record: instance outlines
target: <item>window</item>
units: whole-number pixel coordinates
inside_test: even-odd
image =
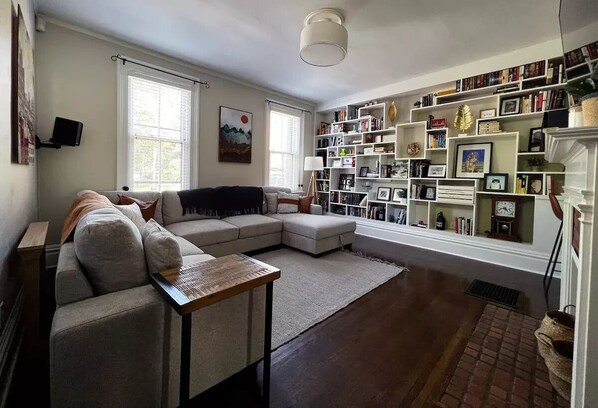
[[[272,103],[268,103],[269,123],[269,147],[267,184],[271,186],[286,187],[296,190],[301,180],[302,168],[301,147],[302,143],[303,115],[301,111],[285,108]]]
[[[158,191],[187,189],[195,185],[197,149],[195,139],[197,119],[193,112],[198,112],[198,87],[191,82],[183,79],[179,81],[174,77],[130,64],[120,65],[119,85],[120,100],[119,107],[119,184],[128,186],[133,190],[149,190]]]

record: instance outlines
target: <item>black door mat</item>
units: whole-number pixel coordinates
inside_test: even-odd
[[[520,291],[508,288],[488,282],[475,279],[469,286],[466,292],[467,294],[487,300],[491,302],[507,306],[513,308],[518,308],[518,302]]]

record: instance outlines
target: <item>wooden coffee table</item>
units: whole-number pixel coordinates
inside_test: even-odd
[[[151,283],[166,300],[182,317],[180,380],[180,405],[185,406],[189,400],[191,337],[192,312],[249,290],[266,284],[265,327],[263,367],[263,381],[262,392],[265,406],[269,406],[270,380],[272,310],[273,281],[280,277],[280,270],[274,267],[257,260],[241,254],[234,254],[191,265],[156,273],[151,276]]]

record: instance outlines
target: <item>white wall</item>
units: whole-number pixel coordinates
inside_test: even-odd
[[[0,301],[6,301],[3,311],[5,318],[20,280],[14,263],[15,249],[29,223],[37,219],[37,188],[36,165],[25,166],[11,163],[11,26],[12,7],[11,1],[3,0],[0,4],[0,154]],[[35,46],[35,37],[33,7],[32,0],[13,0],[14,10],[20,4],[31,41]]]
[[[119,54],[161,66],[209,81],[211,88],[200,90],[199,147],[199,183],[201,187],[236,184],[243,185],[262,185],[264,181],[265,143],[265,99],[270,98],[313,110],[313,106],[276,93],[238,83],[202,72],[199,68],[176,62],[149,51],[108,39],[90,35],[55,24],[48,24],[46,32],[37,36],[37,87],[38,133],[42,139],[50,138],[55,117],[59,116],[80,121],[84,124],[81,145],[77,147],[64,147],[59,150],[43,149],[39,154],[40,178],[40,218],[51,221],[49,242],[57,243],[63,220],[76,192],[81,189],[116,189],[116,99],[117,64],[109,59],[111,55]],[[221,105],[253,112],[252,164],[219,163],[217,155],[218,143],[219,109]],[[313,129],[312,116],[306,113],[306,153],[312,150],[311,134]]]

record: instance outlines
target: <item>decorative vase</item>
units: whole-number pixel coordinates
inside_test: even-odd
[[[598,126],[598,91],[590,94],[586,95],[579,100],[581,100],[583,115],[583,126]]]

